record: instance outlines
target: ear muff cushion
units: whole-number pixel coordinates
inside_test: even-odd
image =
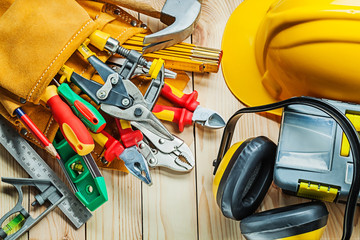
[[[326,226],[328,215],[327,208],[323,202],[310,202],[270,210],[254,214],[242,220],[240,224],[240,228],[243,235],[248,239],[279,239],[315,231]]]
[[[276,153],[276,145],[266,137],[261,136],[251,140],[243,142],[235,153],[229,163],[220,182],[217,197],[217,202],[220,207],[222,212],[225,216],[236,220],[240,220],[252,214],[258,207],[262,201],[272,181],[273,176],[273,171]]]

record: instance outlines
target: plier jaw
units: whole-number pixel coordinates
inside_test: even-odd
[[[105,148],[104,157],[107,162],[111,162],[115,159],[120,159],[124,161],[125,165],[129,172],[139,179],[147,184],[151,184],[152,183],[150,175],[148,166],[142,154],[137,150],[136,146],[124,148],[122,144],[105,131],[101,131],[103,132],[96,134],[92,134],[92,135],[96,142]]]
[[[153,184],[152,183],[151,177],[150,175],[148,166],[142,154],[138,151],[136,146],[132,146],[132,147],[125,148],[121,155],[119,156],[125,163],[126,168],[130,171],[129,172],[145,183],[149,185]],[[139,161],[139,160],[141,156],[141,161]]]
[[[195,163],[194,157],[189,147],[180,139],[174,136],[171,140],[163,138],[152,132],[137,122],[132,122],[131,124],[143,133],[147,141],[151,143],[154,147],[153,153],[155,157],[154,162],[150,163],[150,166],[160,166],[169,168],[173,170],[181,172],[185,172],[189,171],[194,167]]]

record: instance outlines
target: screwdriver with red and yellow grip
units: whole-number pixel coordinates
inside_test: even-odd
[[[73,113],[70,107],[64,102],[61,99],[57,93],[57,89],[55,85],[49,85],[46,89],[44,94],[42,95],[41,100],[45,102],[49,106],[52,111],[53,117],[58,124],[63,135],[69,144],[75,152],[82,156],[89,154],[94,148],[94,142],[89,132],[82,122]]]
[[[210,128],[221,128],[225,126],[225,122],[221,116],[217,113],[211,109],[203,108],[198,104],[200,104],[197,100],[198,94],[195,90],[191,93],[185,94],[181,91],[173,86],[167,83],[166,82],[161,91],[161,95],[169,100],[182,108],[171,107],[159,105],[155,105],[152,111],[156,117],[162,120],[174,122],[178,124],[179,130],[181,133],[183,130],[185,125],[190,125],[194,122],[203,126]]]

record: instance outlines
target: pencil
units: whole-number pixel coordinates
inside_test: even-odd
[[[23,111],[20,107],[15,110],[15,113],[17,116],[26,127],[36,138],[44,148],[47,152],[48,152],[53,156],[59,159],[60,159],[60,157],[53,145],[49,140],[40,130],[36,125],[24,111]]]

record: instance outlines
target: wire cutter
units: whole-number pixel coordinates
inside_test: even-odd
[[[179,130],[181,133],[183,130],[185,125],[190,125],[194,122],[208,128],[221,128],[225,126],[225,122],[221,116],[216,112],[210,109],[204,108],[199,105],[200,104],[197,100],[198,94],[196,90],[189,94],[185,94],[181,91],[168,83],[166,83],[161,91],[161,95],[174,103],[178,105],[183,108],[170,107],[168,106],[156,105],[152,110],[155,116],[162,120],[174,122],[178,124]]]

